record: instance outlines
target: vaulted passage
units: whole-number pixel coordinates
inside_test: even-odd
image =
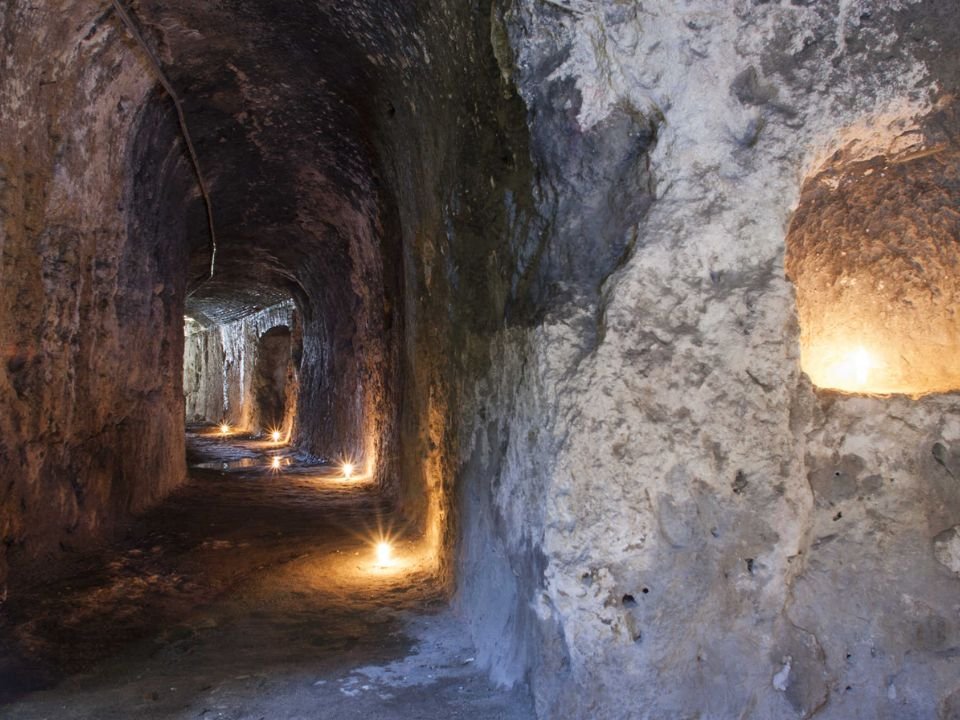
[[[15,4],[3,10],[4,51],[27,95],[4,83],[3,114],[41,122],[32,133],[4,124],[3,176],[20,179],[5,185],[3,471],[15,479],[2,499],[5,657],[0,662],[0,700],[9,702],[95,669],[108,688],[133,683],[135,699],[113,691],[74,704],[75,717],[197,715],[237,676],[287,678],[277,696],[261,699],[262,715],[295,717],[359,692],[353,668],[406,657],[414,640],[397,613],[446,603],[454,587],[454,367],[483,354],[479,346],[457,360],[465,337],[495,327],[513,290],[501,278],[514,253],[505,236],[481,237],[481,229],[503,226],[510,208],[468,197],[468,187],[511,182],[525,160],[522,105],[501,93],[487,18],[468,6],[237,2]],[[442,617],[429,624],[441,650],[431,663],[450,666],[438,687],[426,671],[411,670],[411,688],[389,691],[430,716],[447,716],[445,708],[489,705],[487,713],[531,714],[525,689],[496,690],[476,663],[470,637]],[[14,711],[21,717],[42,716],[73,691],[55,689]],[[151,641],[160,644],[164,691],[142,685]],[[294,671],[311,673],[312,698],[288,699]],[[256,681],[227,690],[226,707],[245,706]],[[351,703],[354,714],[383,702],[383,692]],[[470,242],[446,237],[462,227]],[[460,698],[455,684],[466,682],[472,691]],[[120,657],[134,675],[114,669]]]
[[[28,720],[403,718],[590,720],[730,719],[943,720],[960,717],[960,462],[958,268],[960,261],[960,18],[952,2],[639,2],[568,0],[6,0],[0,13],[0,716]]]

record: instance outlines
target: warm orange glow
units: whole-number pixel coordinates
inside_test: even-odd
[[[274,469],[279,469],[281,466],[281,459],[279,456],[275,456],[274,458],[273,456],[271,463],[271,467]]]
[[[354,465],[348,462],[347,463],[343,463],[342,468],[342,472],[345,479],[350,479],[354,471]]]
[[[229,433],[230,429],[230,428],[229,424],[224,423],[220,425],[219,429],[221,434],[225,434]]]
[[[833,348],[820,346],[809,349],[804,354],[803,362],[804,368],[814,384],[820,387],[859,393],[871,392],[874,376],[881,366],[877,356],[861,345]]]
[[[960,280],[960,244],[948,241],[955,236],[956,193],[942,171],[960,155],[951,149],[950,161],[906,148],[903,127],[891,118],[889,125],[851,126],[836,139],[845,145],[813,170],[804,182],[786,239],[785,269],[794,286],[800,334],[801,367],[815,386],[845,393],[876,396],[903,395],[914,397],[960,390]],[[883,172],[883,167],[897,168],[896,172]]]
[[[377,564],[382,567],[385,567],[390,565],[392,561],[392,547],[390,543],[382,540],[376,543],[375,549],[377,561]]]
[[[271,433],[271,439],[276,443],[280,442],[281,438],[281,432],[278,430],[273,430]]]

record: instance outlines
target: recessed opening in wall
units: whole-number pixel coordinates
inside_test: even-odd
[[[288,388],[292,380],[293,369],[291,331],[287,326],[278,326],[268,330],[259,339],[253,382],[253,391],[257,424],[266,431],[280,435],[284,422],[288,405],[294,398],[288,396]]]
[[[960,319],[957,314],[960,278],[960,153],[936,149],[904,156],[876,156],[866,160],[846,161],[842,150],[804,183],[799,204],[787,235],[786,273],[795,284],[801,335],[801,365],[815,386],[853,393],[919,395],[960,389]]]

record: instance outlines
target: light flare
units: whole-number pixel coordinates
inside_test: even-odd
[[[230,427],[227,423],[224,423],[220,424],[219,429],[220,433],[224,435],[228,434],[230,431]]]
[[[280,469],[281,465],[281,458],[278,456],[276,456],[272,458],[271,465],[272,469]]]
[[[820,364],[820,372],[811,374],[815,383],[821,386],[856,392],[866,390],[873,371],[879,368],[879,364],[874,356],[864,346],[858,346],[848,349],[825,353]]]
[[[375,548],[376,557],[378,566],[383,567],[389,567],[392,563],[392,546],[387,540],[381,540],[376,543]]]
[[[274,443],[279,443],[281,439],[281,432],[278,430],[274,430],[270,432],[271,438]]]
[[[354,470],[354,466],[351,462],[346,462],[341,465],[342,472],[344,479],[350,479],[353,474]]]

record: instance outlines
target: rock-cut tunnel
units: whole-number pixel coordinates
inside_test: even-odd
[[[0,716],[22,720],[208,718],[742,719],[960,719],[960,425],[956,275],[960,242],[960,18],[946,0],[782,2],[526,0],[7,0],[0,14]]]

